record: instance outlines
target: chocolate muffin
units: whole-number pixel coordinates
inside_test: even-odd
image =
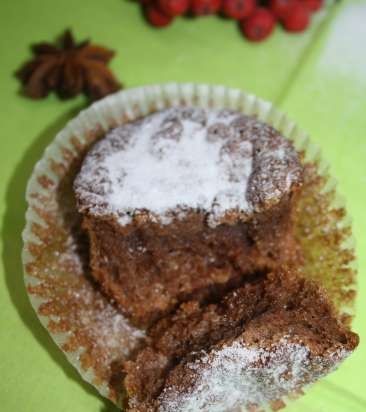
[[[275,269],[280,265],[296,263],[300,258],[292,231],[292,209],[301,185],[303,172],[298,155],[291,143],[272,127],[256,119],[231,110],[208,110],[197,108],[172,108],[123,125],[111,131],[90,150],[74,183],[78,209],[82,216],[83,224],[89,235],[92,275],[108,295],[112,297],[126,315],[138,326],[147,326],[173,311],[183,302],[195,301],[199,304],[212,301],[251,278]]]
[[[358,337],[339,322],[334,310],[317,284],[305,280],[294,273],[282,271],[260,277],[225,295],[219,302],[205,306],[196,301],[187,302],[181,305],[174,315],[162,319],[148,331],[148,344],[136,356],[135,360],[127,362],[125,366],[126,410],[133,412],[160,412],[231,411],[243,405],[252,410],[278,400],[329,373],[354,350],[358,343]]]

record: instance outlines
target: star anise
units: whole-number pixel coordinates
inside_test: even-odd
[[[106,64],[114,57],[114,51],[101,46],[92,44],[88,41],[76,43],[70,30],[66,30],[57,44],[43,42],[32,46],[34,58],[25,63],[16,73],[23,85],[25,95],[35,99],[46,97],[50,91],[54,91],[62,98],[71,98],[83,92],[92,100],[96,100],[121,88],[120,84]]]

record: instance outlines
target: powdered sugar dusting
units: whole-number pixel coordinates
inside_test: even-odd
[[[248,214],[269,200],[278,200],[300,177],[300,169],[295,151],[290,143],[273,129],[254,118],[229,110],[207,110],[196,108],[172,108],[149,116],[141,120],[114,129],[90,151],[75,184],[75,190],[78,197],[80,211],[87,209],[97,215],[116,215],[122,225],[129,223],[136,211],[148,211],[153,218],[159,220],[164,224],[170,223],[172,217],[184,216],[184,211],[195,209],[206,211],[211,224],[215,225],[226,212],[233,210]]]
[[[160,397],[160,412],[190,412],[202,410],[208,410],[212,412],[220,412],[233,409],[243,405],[258,405],[263,406],[273,400],[278,399],[311,383],[333,370],[349,353],[342,348],[326,357],[312,356],[309,349],[305,346],[298,343],[290,343],[284,338],[268,349],[249,347],[237,341],[232,344],[203,357],[194,363],[186,365],[193,373],[193,384],[189,392],[183,393],[172,387],[166,388]]]
[[[137,342],[145,337],[145,331],[132,326],[128,320],[112,305],[100,296],[96,300],[96,292],[89,282],[85,283],[76,282],[74,287],[69,287],[67,291],[67,298],[70,307],[76,306],[79,310],[75,310],[75,317],[74,321],[78,324],[78,329],[84,331],[97,347],[103,347],[104,354],[104,358],[111,360],[120,358],[126,356],[130,353],[131,349]],[[80,255],[78,243],[73,236],[68,236],[65,242],[65,251],[62,253],[57,252],[57,260],[60,265],[71,273],[80,281],[80,274],[83,273],[84,257]]]
[[[366,30],[366,4],[362,2],[358,4],[347,4],[338,16],[333,24],[319,63],[321,68],[348,78],[355,76],[361,80],[366,81],[366,54],[365,50]]]

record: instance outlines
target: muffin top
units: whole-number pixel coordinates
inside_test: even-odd
[[[130,224],[135,215],[142,213],[161,224],[168,224],[175,218],[181,219],[189,212],[204,212],[211,227],[221,223],[231,214],[244,219],[256,212],[262,211],[276,204],[302,182],[302,168],[297,153],[291,142],[270,126],[257,119],[232,110],[192,108],[173,108],[155,113],[133,122],[127,123],[112,130],[89,151],[74,184],[79,211],[97,216],[113,216],[123,225]]]

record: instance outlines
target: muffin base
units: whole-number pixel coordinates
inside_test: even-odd
[[[83,227],[87,230],[91,245],[91,273],[106,293],[113,298],[123,312],[136,326],[145,327],[172,311],[182,302],[194,299],[200,302],[215,300],[224,293],[244,282],[254,274],[273,270],[280,265],[298,266],[301,259],[299,248],[293,235],[292,210],[295,201],[296,193],[292,193],[275,206],[263,213],[257,213],[247,222],[237,222],[230,225],[223,224],[211,229],[206,223],[204,214],[199,212],[188,213],[184,220],[175,220],[167,226],[147,221],[135,222],[127,226],[122,226],[112,219],[103,219],[90,216],[83,216]]]

